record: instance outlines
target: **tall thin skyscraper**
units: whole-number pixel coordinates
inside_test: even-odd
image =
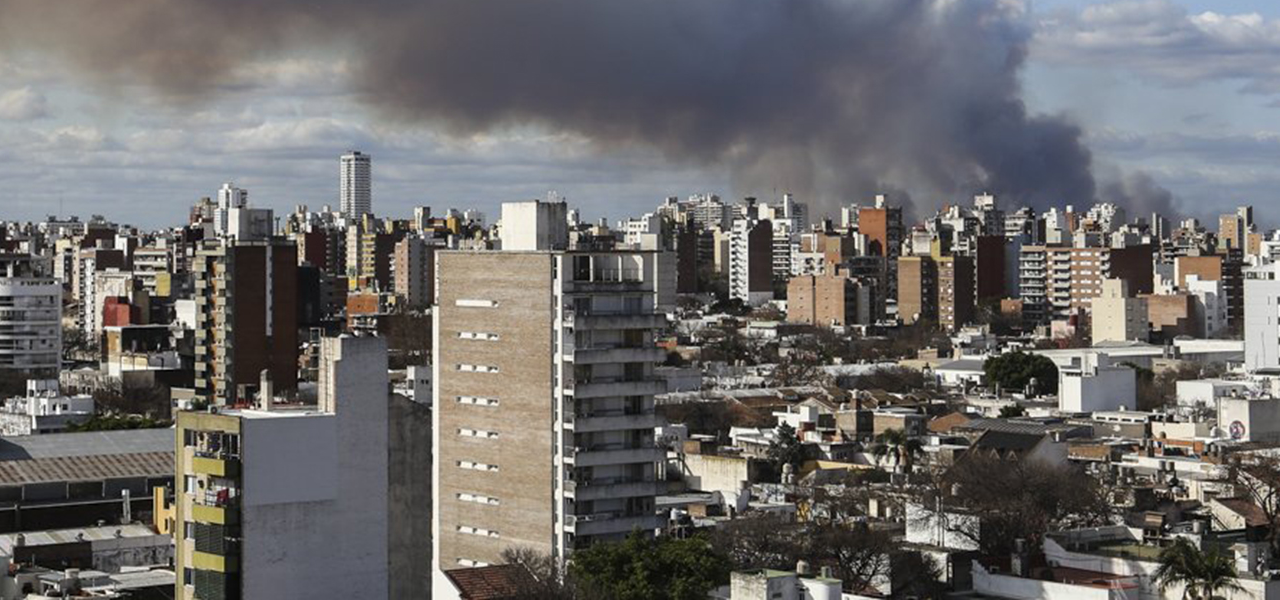
[[[367,154],[357,151],[353,151],[341,156],[340,189],[340,210],[344,216],[354,220],[371,213],[371,157]]]

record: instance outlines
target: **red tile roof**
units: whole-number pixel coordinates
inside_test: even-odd
[[[495,565],[491,566],[468,568],[445,571],[445,575],[451,580],[463,600],[509,600],[518,598],[537,583],[526,568],[520,565]]]

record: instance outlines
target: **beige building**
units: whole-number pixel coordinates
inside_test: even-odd
[[[869,282],[856,280],[842,274],[827,274],[823,275],[802,275],[791,278],[788,284],[787,317],[788,322],[838,327],[856,324],[872,325],[878,318],[875,310],[876,304],[874,285]]]
[[[1126,282],[1118,279],[1107,279],[1102,282],[1101,295],[1092,300],[1092,340],[1095,344],[1101,342],[1146,341],[1149,333],[1148,308],[1146,299],[1131,297]]]
[[[654,346],[653,332],[666,318],[655,313],[656,252],[571,252],[534,249],[515,251],[443,251],[436,253],[437,303],[434,309],[435,487],[434,531],[437,587],[444,588],[443,571],[500,563],[505,548],[525,547],[561,557],[596,540],[622,538],[633,530],[653,531],[665,522],[655,511],[654,498],[661,486],[655,474],[666,453],[655,445],[653,396],[666,390],[652,370],[665,354]]]

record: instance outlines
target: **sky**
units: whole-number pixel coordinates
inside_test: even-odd
[[[563,127],[564,119],[523,119],[519,113],[481,122],[407,118],[368,98],[370,89],[358,85],[370,63],[348,44],[291,46],[285,43],[237,59],[216,82],[179,94],[125,68],[122,75],[103,78],[103,68],[69,57],[57,39],[0,46],[0,219],[37,220],[49,215],[101,215],[118,222],[151,228],[179,224],[191,204],[228,181],[249,190],[251,203],[285,212],[297,205],[336,205],[339,155],[353,148],[373,154],[375,212],[406,217],[414,206],[478,208],[495,217],[500,202],[541,197],[553,190],[581,210],[584,218],[618,218],[651,210],[666,197],[715,192],[731,200],[748,194],[770,199],[795,185],[787,176],[741,178],[731,157],[652,141],[656,137],[631,133],[603,144],[592,137],[608,127]],[[1280,226],[1280,134],[1280,3],[1238,0],[1132,0],[1101,2],[991,0],[1009,6],[1028,37],[1017,75],[1028,114],[1057,117],[1078,127],[1099,179],[1143,174],[1170,193],[1173,210],[1203,219],[1241,204],[1253,204],[1264,226]],[[912,168],[893,169],[880,183],[890,189],[911,187]],[[847,202],[868,202],[881,188],[847,192]],[[753,144],[777,134],[785,120],[763,136],[747,137]],[[1063,198],[1062,203],[1089,204],[1091,198]],[[461,54],[451,60],[464,67],[471,58]],[[759,94],[779,94],[761,84]],[[0,11],[24,0],[6,0]],[[963,196],[932,201],[966,201]]]

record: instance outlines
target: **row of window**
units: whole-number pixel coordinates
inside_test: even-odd
[[[470,396],[456,396],[456,402],[460,404],[491,407],[495,407],[499,405],[499,400],[495,398],[491,398]]]
[[[498,498],[482,495],[467,493],[459,493],[456,495],[458,500],[462,501],[495,506],[500,505],[500,501]]]
[[[489,341],[497,341],[501,338],[497,333],[477,332],[465,332],[458,332],[458,337],[461,339]]]
[[[473,299],[457,299],[455,302],[455,306],[461,307],[482,308],[495,308],[498,306],[498,302],[493,300]]]
[[[499,432],[480,430],[465,428],[459,428],[458,431],[459,436],[488,439],[495,439],[499,437]]]
[[[500,537],[499,533],[495,531],[486,529],[473,527],[464,525],[457,526],[457,531],[464,534],[473,535],[484,537],[496,538]]]
[[[495,373],[499,372],[499,368],[497,366],[489,365],[457,364],[456,369],[463,372]]]
[[[457,467],[464,469],[491,472],[495,472],[499,470],[498,466],[484,463],[480,463],[469,461],[457,461]]]
[[[491,566],[490,563],[468,559],[462,558],[457,559],[457,564],[463,567],[486,567]]]

